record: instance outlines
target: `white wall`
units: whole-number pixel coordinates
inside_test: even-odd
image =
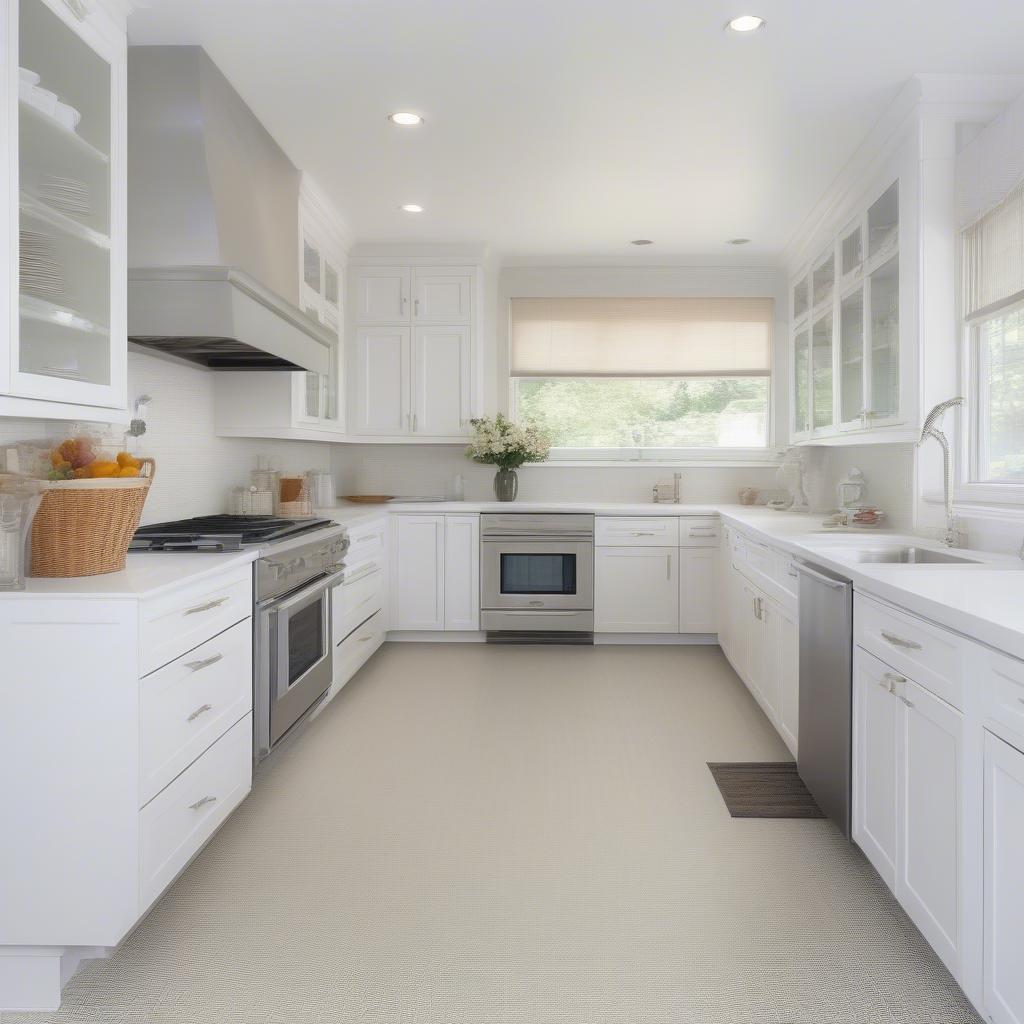
[[[156,458],[157,474],[146,504],[142,522],[147,523],[227,511],[229,489],[248,482],[257,454],[272,457],[275,467],[286,470],[331,469],[331,445],[325,443],[254,440],[216,437],[214,433],[213,373],[156,357],[130,352],[128,358],[128,393],[130,403],[140,394],[149,394],[153,400],[143,411],[149,427],[146,434],[137,439],[129,438],[128,450]],[[0,442],[49,438],[57,440],[66,436],[70,423],[0,418]],[[106,426],[114,446],[124,442],[120,427]]]

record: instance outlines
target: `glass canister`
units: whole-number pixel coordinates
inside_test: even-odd
[[[41,500],[41,489],[32,481],[13,481],[0,477],[0,590],[9,591],[23,590],[29,555],[28,548],[33,518]]]

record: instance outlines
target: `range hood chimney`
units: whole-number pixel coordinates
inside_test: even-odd
[[[329,373],[334,335],[298,309],[298,209],[300,174],[202,48],[193,46],[128,48],[128,340],[218,370],[307,370]]]

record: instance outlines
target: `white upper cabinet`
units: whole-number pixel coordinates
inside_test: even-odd
[[[354,320],[357,325],[390,324],[410,322],[409,300],[411,285],[411,271],[407,268],[383,268],[379,269],[359,269],[354,276]]]
[[[468,324],[472,321],[473,305],[473,277],[472,273],[444,274],[414,268],[412,280],[413,296],[413,320],[418,323],[431,324]]]
[[[479,363],[477,347],[477,267],[430,266],[366,266],[354,268],[351,277],[353,336],[348,355],[352,368],[350,398],[353,409],[349,430],[356,435],[383,440],[458,441],[467,436],[477,403]]]
[[[0,334],[0,414],[50,417],[115,419],[126,407],[126,197],[125,108],[126,41],[123,28],[97,9],[80,20],[69,5],[52,0],[8,0],[0,3],[0,39],[5,41],[3,101],[11,116],[0,123],[0,137],[5,143],[3,233],[6,239],[0,260],[7,283],[3,299],[5,328]]]

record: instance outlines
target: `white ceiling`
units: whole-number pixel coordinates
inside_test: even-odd
[[[342,212],[354,241],[486,243],[502,254],[634,255],[645,262],[666,254],[737,253],[724,239],[750,236],[745,254],[779,253],[904,82],[915,73],[1018,73],[1024,48],[1024,3],[1017,0],[598,0],[150,0],[128,23],[132,43],[201,43],[298,166],[310,172]],[[745,36],[723,31],[724,21],[737,13],[758,13],[769,21],[766,30]],[[427,123],[419,129],[396,129],[384,117],[398,108],[422,112]],[[409,216],[397,208],[407,202],[422,203],[427,212]],[[657,247],[629,247],[636,237],[654,238]]]

